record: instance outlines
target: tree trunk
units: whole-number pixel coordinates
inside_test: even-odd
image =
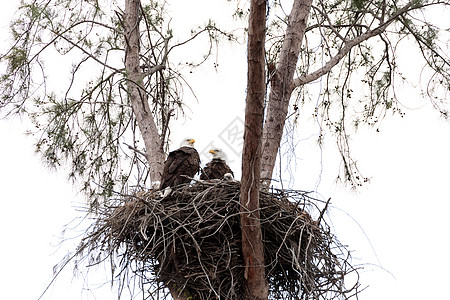
[[[140,33],[139,29],[140,13],[140,9],[141,5],[139,0],[126,0],[125,4],[124,19],[124,26],[126,46],[125,57],[125,66],[127,74],[129,95],[133,111],[146,148],[145,154],[150,170],[150,178],[152,185],[159,185],[163,170],[164,156],[162,144],[162,140],[160,136],[150,108],[148,102],[148,97],[146,91],[142,88],[143,84],[143,76],[140,67],[140,59],[139,55],[140,43]]]
[[[295,0],[289,17],[286,31],[278,63],[271,80],[271,90],[268,103],[263,135],[262,164],[261,178],[265,187],[269,187],[271,180],[274,167],[284,128],[289,106],[289,102],[293,89],[292,83],[295,72],[302,42],[307,24],[307,20],[311,9],[312,0]]]
[[[268,299],[268,286],[265,276],[265,267],[259,208],[259,197],[261,162],[261,151],[262,131],[264,116],[265,78],[265,50],[266,0],[251,0],[248,39],[248,77],[245,119],[244,142],[242,160],[242,174],[240,195],[241,211],[242,249],[245,267],[246,295],[243,295],[243,299]]]

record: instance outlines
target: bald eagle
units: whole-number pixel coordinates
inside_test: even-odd
[[[186,177],[193,177],[199,170],[200,159],[199,155],[197,151],[194,147],[195,140],[191,138],[185,138],[181,143],[180,148],[169,153],[168,157],[165,162],[163,172],[160,189],[164,189],[168,187],[172,187],[181,184],[190,182],[190,179]]]
[[[206,164],[205,168],[203,168],[200,178],[202,180],[223,179],[225,174],[231,174],[231,176],[235,176],[230,168],[226,163],[226,155],[222,150],[218,149],[213,149],[208,152],[211,153],[213,157],[211,161]]]

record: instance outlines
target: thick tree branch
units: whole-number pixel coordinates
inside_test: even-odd
[[[264,186],[268,186],[271,180],[277,154],[279,148],[289,104],[290,97],[292,92],[291,85],[296,68],[300,50],[307,24],[308,17],[311,10],[312,0],[295,0],[288,21],[286,32],[277,66],[271,81],[271,90],[268,103],[263,135],[262,170],[261,176]]]
[[[150,178],[152,183],[160,182],[162,174],[164,158],[164,154],[162,151],[162,141],[160,136],[150,108],[148,102],[148,97],[146,91],[142,89],[143,83],[143,75],[140,68],[140,58],[139,54],[140,44],[139,19],[140,0],[126,0],[124,16],[124,25],[126,46],[125,57],[125,66],[127,74],[130,101],[146,148],[146,158],[149,164],[150,170]]]

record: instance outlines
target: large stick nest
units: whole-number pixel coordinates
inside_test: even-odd
[[[157,191],[140,192],[130,196],[123,196],[112,206],[103,209],[93,227],[80,246],[79,253],[89,253],[89,257],[117,257],[113,270],[115,275],[121,278],[122,282],[129,280],[130,274],[138,278],[147,291],[150,299],[168,288],[192,299],[240,299],[244,291],[244,269],[241,248],[239,182],[216,181],[212,182],[198,182],[192,185],[182,185],[175,188],[165,198]],[[270,285],[270,299],[345,299],[355,294],[359,286],[357,277],[349,289],[344,282],[347,274],[358,273],[349,263],[349,253],[334,237],[322,218],[324,212],[318,208],[325,204],[309,197],[307,192],[297,191],[273,190],[260,193],[260,211],[267,279]],[[314,222],[312,215],[319,219]]]

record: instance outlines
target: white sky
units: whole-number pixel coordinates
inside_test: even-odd
[[[333,203],[329,216],[339,239],[353,250],[354,264],[365,264],[360,283],[370,286],[359,296],[361,300],[390,299],[444,299],[449,297],[447,289],[450,265],[448,235],[450,227],[449,209],[450,149],[450,124],[440,119],[437,113],[426,105],[420,109],[408,111],[405,118],[387,118],[381,126],[381,133],[363,130],[354,137],[354,152],[364,172],[372,177],[371,184],[356,194],[334,182],[337,170],[335,156],[326,148],[323,154],[324,169],[319,187],[320,195],[324,198],[332,197]],[[60,234],[66,224],[83,215],[76,210],[83,201],[67,181],[63,173],[47,170],[33,151],[33,140],[23,135],[25,128],[19,119],[0,122],[0,138],[3,142],[0,148],[0,186],[2,190],[2,204],[0,222],[2,269],[0,299],[37,299],[52,278],[52,269],[76,243],[71,241],[59,248]],[[215,109],[217,105],[228,107],[236,117],[236,109],[242,112],[245,89],[245,72],[240,73],[222,66],[218,74],[196,72],[195,90],[200,104],[193,104],[190,119],[183,121],[174,137],[174,148],[178,147],[178,140],[192,132],[196,132],[197,149],[204,149],[212,140],[220,145],[219,133],[235,118],[223,111],[217,119],[208,119],[201,112]],[[82,278],[73,279],[69,267],[43,299],[112,299],[109,285],[92,292],[85,289],[96,286]],[[320,166],[317,161],[316,152],[311,152],[305,142],[305,150],[299,157],[295,171],[297,185],[304,189],[313,189],[318,177]],[[5,41],[5,29],[14,9],[9,2],[3,4],[0,14],[0,42]],[[245,53],[240,53],[233,58],[245,63]],[[417,97],[416,103],[423,103],[414,91],[410,97]],[[98,271],[101,279],[105,271],[100,267]],[[224,50],[222,56],[231,55]],[[234,169],[240,168],[237,160]],[[77,235],[72,232],[65,237]]]

